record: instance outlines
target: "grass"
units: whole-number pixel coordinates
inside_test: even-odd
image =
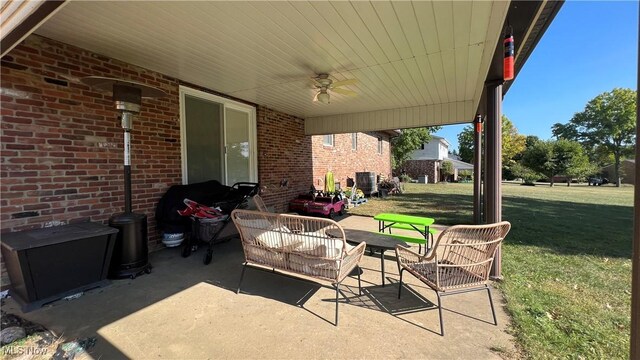
[[[528,187],[515,184],[503,184],[503,218],[512,223],[512,229],[503,246],[503,281],[497,285],[504,294],[507,309],[513,318],[513,332],[527,357],[535,359],[558,358],[629,358],[632,231],[633,219],[633,187],[543,186]],[[439,224],[470,223],[472,218],[472,184],[441,184],[431,185],[407,184],[405,194],[383,199],[371,199],[368,204],[349,210],[350,214],[373,216],[380,212],[392,212],[434,217]]]

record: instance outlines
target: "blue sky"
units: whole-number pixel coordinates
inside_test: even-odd
[[[607,1],[596,2],[574,1],[566,1],[563,6],[520,72],[505,97],[503,105],[503,113],[511,119],[521,134],[538,136],[542,139],[551,139],[551,127],[555,122],[566,123],[571,119],[574,113],[582,111],[587,102],[599,94],[617,87],[637,89],[638,22],[638,3],[634,1],[615,2]],[[445,127],[436,134],[445,137],[451,144],[450,149],[458,149],[457,135],[466,125],[454,125]]]

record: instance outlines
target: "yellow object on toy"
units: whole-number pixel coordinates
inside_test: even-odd
[[[333,173],[330,171],[328,171],[325,176],[324,189],[325,193],[334,193],[335,191],[335,185]]]

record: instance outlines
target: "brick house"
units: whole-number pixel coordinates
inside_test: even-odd
[[[449,161],[452,163],[454,172],[449,181],[457,181],[459,178],[459,172],[463,170],[469,171],[473,171],[473,165],[462,161],[450,155],[449,150],[450,145],[446,139],[438,136],[432,136],[431,141],[421,145],[421,148],[416,150],[412,153],[411,158],[404,163],[401,170],[414,179],[418,178],[426,175],[429,183],[436,183],[444,180],[440,171],[442,162]]]
[[[398,135],[393,130],[376,132],[337,134],[312,137],[313,159],[313,183],[316,188],[320,189],[324,187],[325,174],[329,171],[333,173],[335,182],[343,188],[347,186],[348,178],[355,179],[355,172],[370,172],[389,177],[391,173],[391,155],[389,138]]]
[[[181,183],[180,87],[185,86],[183,82],[158,73],[38,36],[32,36],[2,59],[2,86],[5,90],[2,96],[2,231],[13,231],[37,227],[48,222],[90,220],[103,221],[119,210],[123,200],[121,132],[110,95],[97,92],[84,85],[64,79],[90,74],[114,77],[122,77],[161,88],[169,95],[165,99],[145,100],[140,115],[136,116],[133,131],[133,156],[134,210],[149,214],[151,243],[157,245],[158,236],[155,232],[152,213],[158,199],[170,185]],[[379,132],[329,135],[335,138],[333,147],[322,143],[324,136],[309,136],[304,134],[304,120],[258,105],[241,102],[256,110],[257,172],[265,200],[278,211],[285,211],[288,200],[322,180],[327,169],[333,169],[336,181],[345,181],[357,171],[372,171],[386,175],[390,173],[389,133]],[[189,85],[202,92],[227,98],[223,94]],[[288,179],[288,187],[280,187],[282,179]],[[354,149],[352,138],[358,141]]]
[[[315,150],[315,135],[366,133],[386,152],[389,146],[384,130],[471,122],[477,114],[488,115],[509,88],[494,80],[502,77],[502,35],[507,17],[520,22],[513,35],[522,39],[516,70],[520,69],[560,7],[554,2],[538,2],[525,6],[502,2],[458,3],[443,3],[436,7],[399,2],[392,5],[364,3],[204,2],[99,2],[45,2],[3,7],[11,19],[2,35],[1,123],[0,231],[9,232],[63,222],[89,220],[103,223],[113,214],[123,211],[122,132],[110,93],[97,91],[79,81],[87,75],[131,80],[161,89],[167,97],[143,100],[140,114],[134,118],[132,134],[133,210],[149,217],[150,248],[160,245],[152,214],[157,201],[169,186],[207,174],[188,162],[223,168],[237,163],[206,163],[185,139],[189,126],[182,124],[188,96],[196,99],[194,108],[229,110],[224,119],[240,118],[244,138],[235,141],[235,132],[208,138],[213,142],[234,141],[241,147],[241,166],[223,174],[228,183],[240,175],[261,183],[266,203],[281,212],[289,199],[306,190],[331,166],[342,183],[342,165],[329,162],[346,156],[339,148]],[[332,92],[331,104],[312,102],[319,89],[309,87],[309,77],[328,73],[336,82],[356,78],[356,98]],[[377,168],[378,155],[362,156],[355,168],[388,174],[386,163]],[[488,209],[499,219],[500,198],[488,202]],[[487,119],[487,129],[499,129],[499,115]],[[489,165],[499,162],[499,149],[493,149]],[[361,19],[345,26],[343,19]],[[455,19],[438,24],[431,19]],[[500,185],[491,175],[485,181]],[[315,156],[326,162],[314,165]],[[456,76],[463,68],[468,76]],[[206,135],[194,129],[190,135]]]
[[[635,170],[635,159],[626,159],[621,161],[620,167],[621,173],[621,183],[626,184],[634,184],[636,175]],[[614,177],[615,170],[614,168],[614,164],[610,164],[600,169],[603,176],[609,179],[609,181],[613,182],[618,181]]]

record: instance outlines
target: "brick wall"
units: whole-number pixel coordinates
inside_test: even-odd
[[[128,79],[160,88],[169,95],[163,99],[143,99],[141,113],[134,118],[132,136],[132,176],[133,210],[148,215],[150,249],[158,249],[161,243],[154,219],[155,206],[168,187],[182,182],[179,116],[179,80],[75,47],[33,35],[2,58],[0,152],[0,168],[2,180],[0,186],[0,232],[7,232],[42,227],[46,225],[88,220],[105,223],[111,215],[123,211],[123,133],[110,94],[103,94],[79,83],[76,79],[91,75]],[[268,205],[284,210],[288,201],[300,192],[307,191],[312,179],[311,138],[304,135],[303,120],[259,106],[257,115],[259,181],[263,184],[263,194]],[[288,185],[280,188],[281,179],[288,179]],[[217,95],[225,96],[214,91],[198,88]]]
[[[312,136],[313,160],[313,184],[318,189],[323,189],[326,172],[330,170],[334,175],[334,182],[340,182],[342,187],[347,187],[347,177],[355,179],[355,172],[373,172],[389,177],[391,173],[391,162],[389,140],[389,136],[382,133],[357,133],[357,150],[352,150],[352,133],[336,134],[333,147],[323,145],[323,136]],[[378,153],[378,140],[379,136],[383,141],[382,154]]]
[[[413,179],[418,179],[419,175],[420,176],[428,175],[428,183],[437,183],[439,180],[439,165],[438,161],[434,160],[407,160],[401,168]]]
[[[262,189],[261,194],[267,206],[273,206],[275,211],[286,212],[288,208],[288,202],[299,194],[308,192],[312,179],[312,156],[311,141],[312,137],[304,135],[304,120],[258,105],[257,112],[258,156],[258,169]]]
[[[132,143],[132,201],[134,211],[148,214],[150,243],[152,249],[159,244],[153,214],[158,199],[170,185],[181,182],[178,81],[157,73],[37,36],[31,36],[2,59],[1,99],[2,103],[1,148],[1,232],[43,227],[47,223],[61,223],[90,220],[105,223],[111,215],[123,211],[123,133],[110,95],[99,92],[79,83],[77,79],[92,75],[129,79],[160,88],[168,94],[166,98],[152,100],[143,99],[142,112],[133,120]]]

